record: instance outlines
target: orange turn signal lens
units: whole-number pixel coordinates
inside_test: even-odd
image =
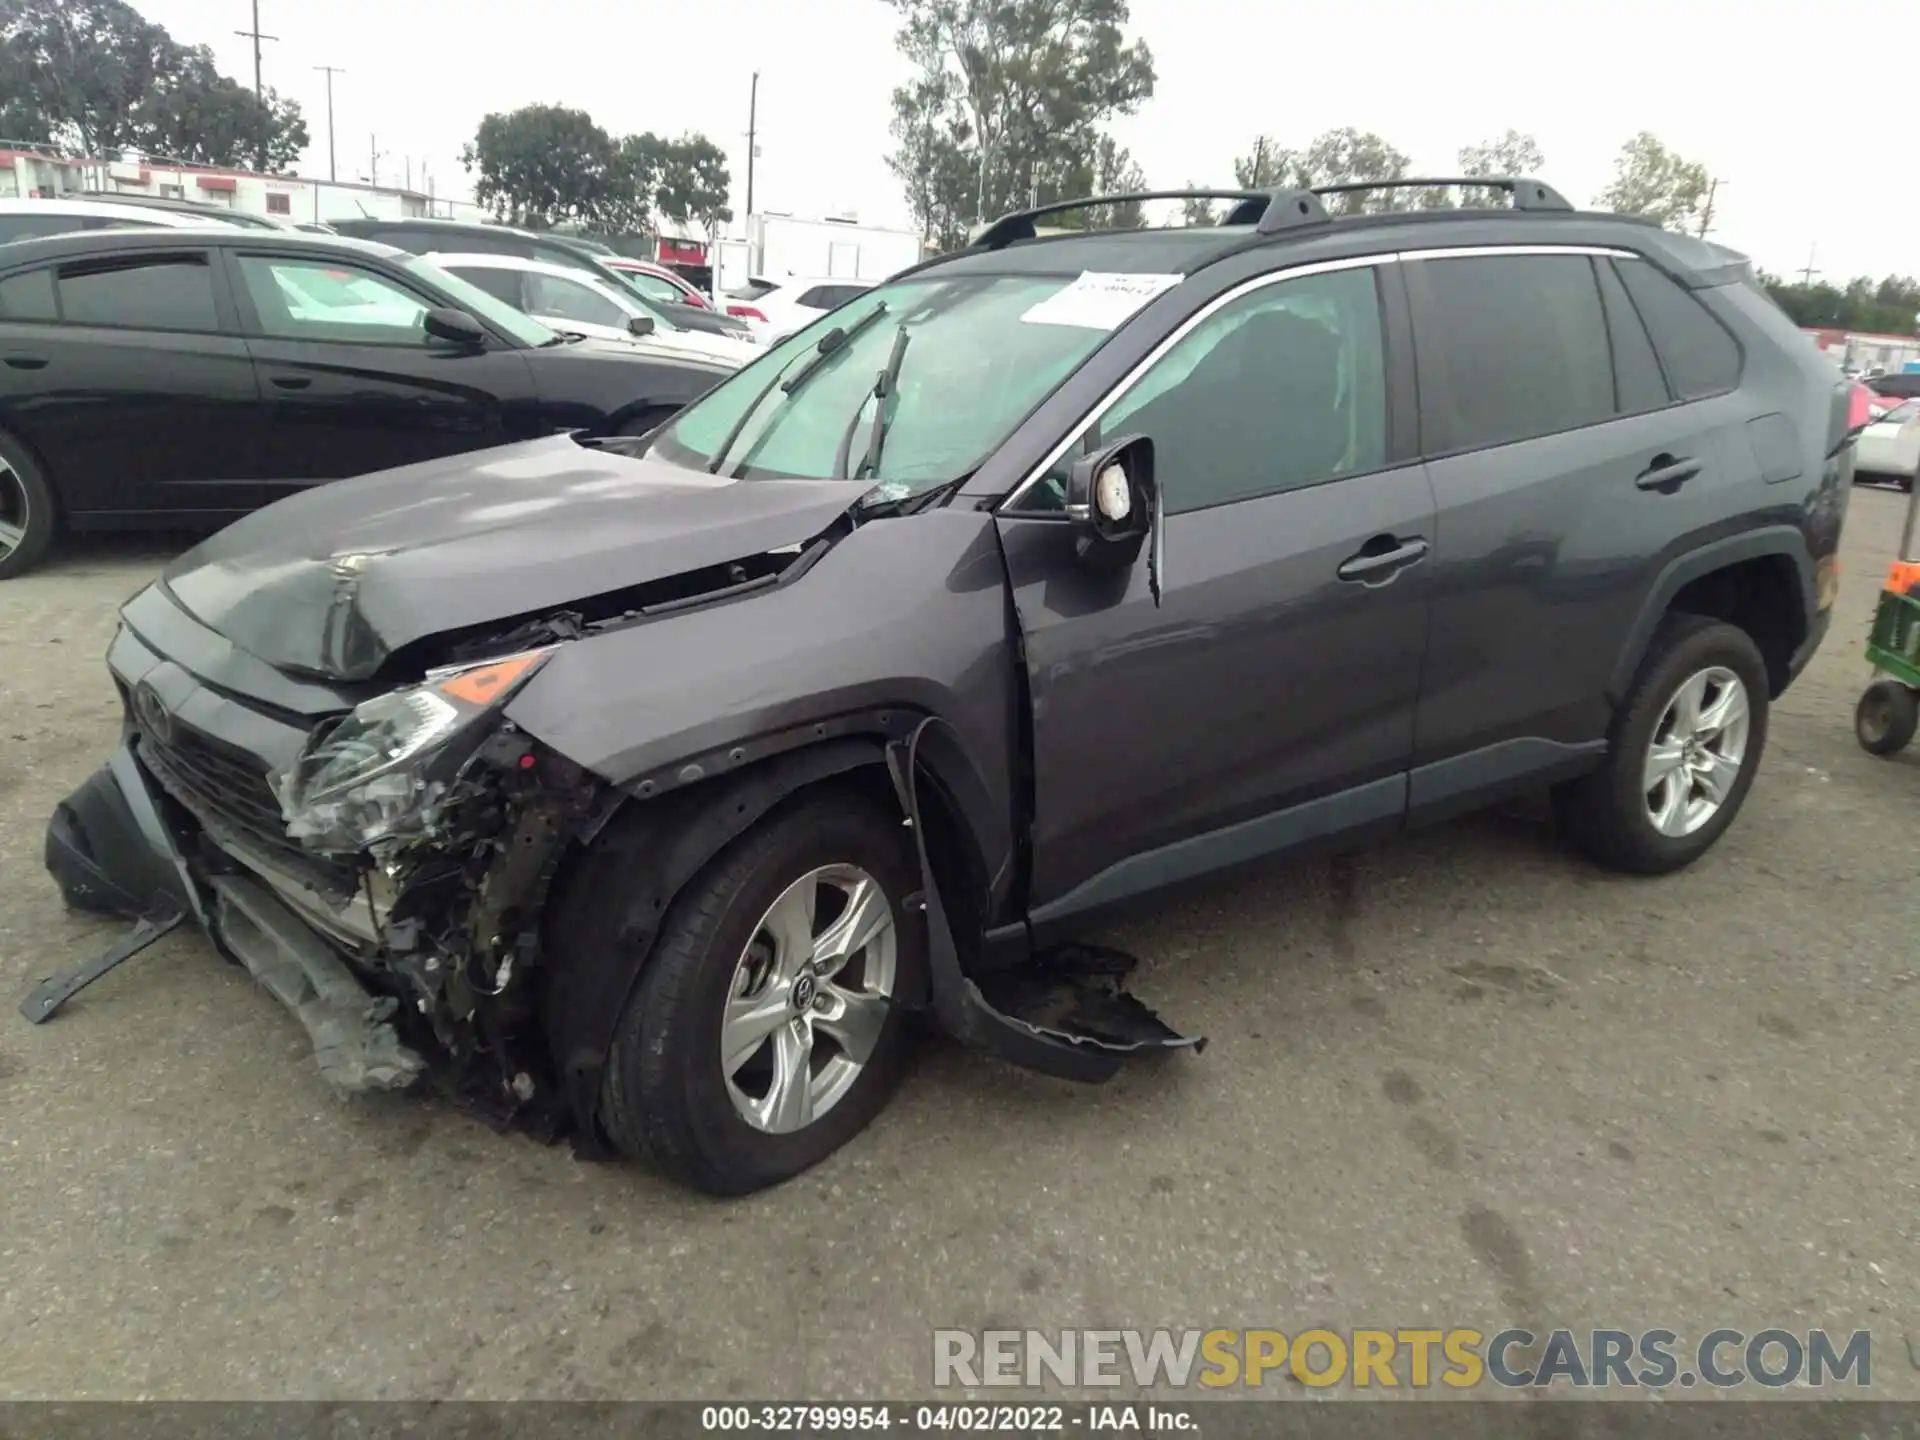
[[[537,651],[511,657],[461,672],[446,679],[434,687],[442,695],[469,705],[484,706],[491,704],[509,690],[550,652]]]

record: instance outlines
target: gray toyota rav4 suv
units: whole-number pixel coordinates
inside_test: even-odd
[[[1127,959],[1072,939],[1121,906],[1265,857],[1355,847],[1519,791],[1550,791],[1568,836],[1601,864],[1651,875],[1694,862],[1732,823],[1760,767],[1770,711],[1826,629],[1858,417],[1850,387],[1768,299],[1739,254],[1622,217],[1577,212],[1538,181],[1509,180],[1498,208],[1329,215],[1324,192],[1234,193],[1213,227],[1042,233],[1028,211],[868,292],[769,351],[645,437],[540,439],[339,482],[278,502],[188,552],[126,605],[107,663],[125,704],[124,744],[51,818],[46,859],[71,905],[137,919],[126,941],[28,999],[36,1020],[158,933],[189,919],[301,1018],[325,1077],[346,1090],[435,1082],[596,1154],[641,1156],[695,1187],[735,1194],[786,1179],[842,1146],[881,1109],[909,1058],[915,1016],[1023,1066],[1097,1081],[1137,1051],[1193,1045],[1122,988]]]

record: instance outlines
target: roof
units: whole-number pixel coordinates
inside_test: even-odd
[[[407,258],[407,252],[376,242],[290,230],[274,233],[216,223],[190,226],[72,232],[63,235],[17,240],[0,247],[0,263],[10,270],[26,264],[97,254],[150,249],[178,249],[186,239],[197,245],[272,249],[328,255],[379,258]]]
[[[590,283],[598,282],[618,295],[619,289],[595,273],[573,266],[527,257],[487,252],[464,253],[455,251],[431,251],[420,257],[442,267],[458,265],[466,267],[526,271]]]

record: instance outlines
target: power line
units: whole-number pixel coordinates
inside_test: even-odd
[[[329,148],[329,170],[330,180],[337,180],[337,172],[335,156],[334,109],[333,98],[333,78],[335,74],[346,73],[342,68],[329,65],[319,65],[312,68],[326,73],[327,121]]]
[[[252,29],[233,32],[238,36],[252,39],[256,98],[260,105],[259,130],[255,158],[257,171],[265,172],[270,119],[264,101],[261,41],[278,41],[279,37],[260,33],[259,0],[252,0]]]

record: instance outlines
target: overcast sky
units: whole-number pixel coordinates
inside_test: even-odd
[[[1159,77],[1155,97],[1115,129],[1154,185],[1231,184],[1232,162],[1261,130],[1293,146],[1341,124],[1377,130],[1430,174],[1453,169],[1456,149],[1512,127],[1534,134],[1547,158],[1542,176],[1584,205],[1607,183],[1616,150],[1635,130],[1648,129],[1722,179],[1713,234],[1776,272],[1796,272],[1809,261],[1828,278],[1920,272],[1920,198],[1886,148],[1856,142],[1822,44],[1842,31],[1838,13],[1815,0],[1776,0],[1761,9],[1727,0],[1613,0],[1607,6],[1456,0],[1444,7],[1386,0],[1260,8],[1243,0],[1133,0],[1132,30],[1151,44]],[[896,16],[881,0],[709,0],[677,7],[564,0],[260,0],[266,82],[302,102],[314,140],[305,172],[327,174],[325,63],[345,68],[334,80],[339,178],[366,178],[375,136],[383,181],[430,172],[438,194],[471,193],[456,156],[484,113],[542,101],[583,107],[612,132],[701,130],[731,154],[737,212],[743,211],[749,76],[761,72],[755,208],[809,214],[856,210],[868,223],[908,225],[899,187],[886,169],[890,91],[907,73],[892,44]],[[134,0],[183,42],[211,44],[225,70],[250,83],[249,0]]]

